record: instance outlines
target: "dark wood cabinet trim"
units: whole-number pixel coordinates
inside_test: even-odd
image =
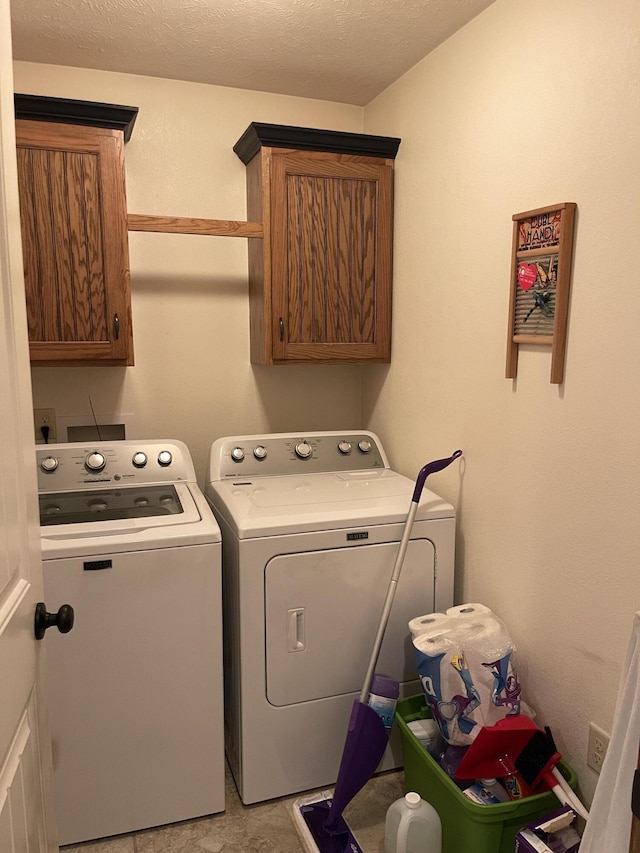
[[[395,159],[401,140],[397,138],[317,129],[264,123],[252,122],[235,145],[233,150],[246,166],[262,147],[289,148],[293,149]]]
[[[123,131],[125,143],[130,138],[139,109],[135,107],[27,94],[14,94],[15,119],[45,121],[114,129]]]

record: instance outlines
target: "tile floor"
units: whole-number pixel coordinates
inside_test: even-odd
[[[62,848],[63,853],[299,853],[302,849],[292,821],[292,804],[301,794],[246,807],[241,803],[231,776],[227,769],[225,813],[214,816]],[[384,853],[384,827],[386,812],[390,804],[405,792],[403,770],[378,775],[369,781],[345,810],[345,817],[365,853]]]

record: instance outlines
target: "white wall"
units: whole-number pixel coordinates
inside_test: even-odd
[[[375,367],[363,373],[364,424],[380,434],[397,468],[412,477],[424,462],[463,447],[466,457],[462,476],[450,469],[432,483],[459,507],[456,601],[484,601],[505,620],[518,646],[526,696],[555,732],[560,746],[580,775],[582,790],[590,797],[598,777],[585,766],[589,720],[610,730],[622,658],[640,600],[640,434],[637,236],[640,231],[639,4],[633,0],[539,0],[534,4],[499,0],[365,108],[365,132],[402,136],[397,164],[393,350],[391,367]],[[513,214],[568,200],[578,205],[565,382],[561,387],[549,383],[550,349],[543,347],[520,347],[517,381],[504,379]]]
[[[35,407],[54,407],[58,416],[90,415],[89,394],[97,412],[134,414],[133,438],[178,438],[188,443],[200,481],[204,482],[210,444],[222,435],[258,432],[361,428],[360,366],[299,366],[253,367],[249,362],[247,260],[247,243],[245,239],[132,233],[129,239],[135,355],[135,368],[36,368],[31,371]],[[128,211],[134,213],[246,220],[245,167],[233,152],[233,146],[252,120],[361,132],[364,110],[354,106],[153,78],[15,62],[15,91],[139,106],[139,112],[131,139],[125,147]]]

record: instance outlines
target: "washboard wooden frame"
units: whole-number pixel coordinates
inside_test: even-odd
[[[512,215],[513,231],[508,334],[505,377],[513,379],[517,376],[518,345],[551,345],[552,355],[550,383],[561,384],[564,379],[564,371],[575,214],[577,205],[571,201]]]

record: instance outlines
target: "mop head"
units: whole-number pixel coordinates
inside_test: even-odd
[[[339,817],[329,832],[324,826],[332,803],[333,791],[329,790],[297,799],[293,804],[293,821],[305,853],[363,853],[362,849],[355,838],[343,817]]]

